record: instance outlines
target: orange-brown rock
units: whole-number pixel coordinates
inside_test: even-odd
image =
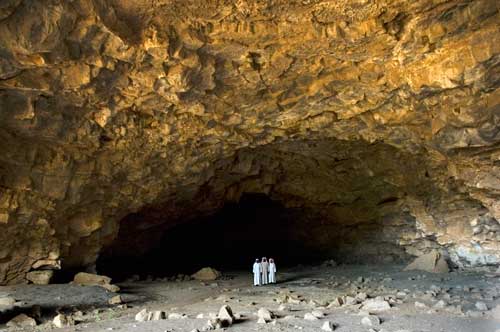
[[[460,266],[500,264],[500,14],[496,0],[459,1],[455,0],[305,1],[98,0],[6,0],[0,6],[0,284],[25,282],[27,273],[50,261],[64,269],[92,266],[105,246],[119,251],[140,254],[174,224],[216,211],[227,201],[236,201],[245,193],[263,193],[292,209],[307,211],[293,223],[294,236],[306,244],[337,252],[381,257],[384,253],[420,255],[434,248],[448,251],[451,261]]]

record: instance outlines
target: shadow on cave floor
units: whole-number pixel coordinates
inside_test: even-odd
[[[323,260],[323,255],[305,246],[298,238],[293,226],[302,211],[284,208],[279,202],[273,201],[263,194],[247,194],[237,203],[228,203],[216,214],[180,224],[165,232],[161,241],[154,249],[140,257],[117,257],[105,254],[97,263],[97,269],[100,274],[108,275],[119,281],[134,275],[144,278],[151,277],[164,277],[179,274],[192,274],[200,268],[208,266],[224,271],[251,271],[254,259],[265,257],[275,259],[277,266],[281,269],[299,264],[310,264]]]

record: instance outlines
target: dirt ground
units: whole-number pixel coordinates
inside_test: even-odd
[[[494,319],[498,313],[492,309],[500,304],[500,277],[488,273],[472,272],[434,274],[416,271],[402,272],[402,266],[345,265],[333,267],[300,267],[278,272],[278,284],[253,288],[251,273],[224,271],[224,278],[213,282],[156,280],[152,281],[138,281],[119,284],[121,288],[120,294],[127,306],[109,305],[107,300],[116,295],[97,286],[92,287],[67,284],[40,286],[28,285],[0,287],[0,295],[10,295],[23,304],[14,312],[2,313],[0,331],[16,331],[5,326],[6,320],[20,312],[33,316],[33,305],[41,306],[41,316],[37,318],[39,325],[35,327],[20,329],[24,331],[46,331],[50,330],[95,332],[112,331],[176,332],[202,330],[211,316],[215,315],[223,304],[228,304],[241,318],[226,330],[231,332],[270,331],[319,331],[326,320],[332,322],[336,331],[345,332],[377,331],[382,332],[442,332],[454,331],[461,332],[500,332],[500,320]],[[368,313],[361,307],[363,302],[336,307],[328,306],[336,298],[342,296],[363,297],[364,292],[370,299],[381,295],[392,304],[390,309],[374,313],[381,321],[380,325],[368,326],[361,324],[362,318]],[[133,317],[142,309],[157,310],[184,315],[184,318],[139,322]],[[77,322],[74,326],[57,329],[50,323],[57,312],[71,314]],[[256,313],[262,307],[271,310],[278,318],[265,324],[258,324]],[[318,320],[305,320],[303,315],[319,309],[326,315]],[[483,302],[489,310],[481,310],[476,307],[476,302]],[[195,318],[202,313],[204,318]]]

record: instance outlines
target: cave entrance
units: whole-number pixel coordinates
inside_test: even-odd
[[[303,263],[310,263],[323,255],[307,247],[293,225],[298,219],[303,220],[304,210],[285,208],[281,202],[273,200],[265,194],[257,193],[244,193],[238,202],[226,202],[222,208],[214,214],[183,222],[165,231],[161,238],[153,248],[138,257],[118,257],[112,252],[104,253],[97,263],[97,268],[100,273],[120,279],[136,274],[143,278],[149,275],[157,277],[174,275],[179,273],[190,274],[203,267],[208,266],[225,271],[232,270],[249,270],[255,258],[267,257],[274,258],[280,267],[297,265]]]

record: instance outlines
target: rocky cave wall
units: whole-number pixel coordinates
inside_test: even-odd
[[[395,0],[365,1],[280,0],[268,1],[128,0],[5,0],[0,7],[0,284],[23,282],[29,270],[81,267],[93,265],[104,247],[119,252],[143,252],[156,238],[175,224],[217,211],[227,201],[237,201],[244,192],[262,192],[286,206],[306,211],[293,225],[299,238],[337,253],[375,254],[384,252],[415,255],[435,246],[447,251],[452,261],[461,267],[500,263],[500,65],[500,18],[498,1]]]

